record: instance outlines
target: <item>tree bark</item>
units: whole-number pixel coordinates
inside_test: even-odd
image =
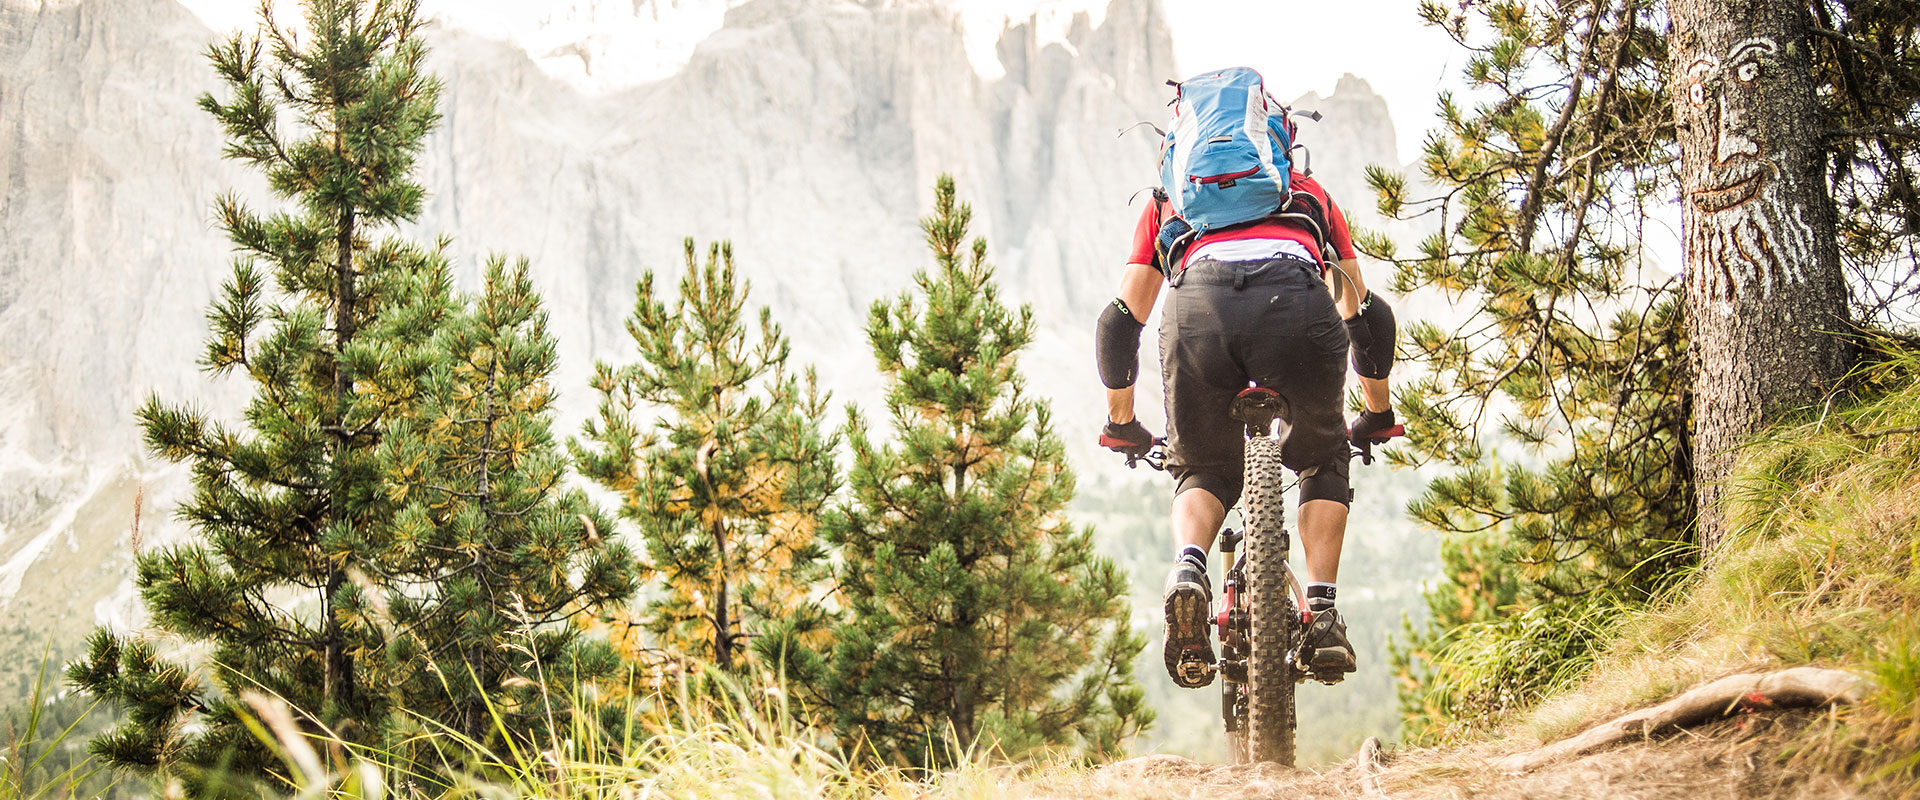
[[[724,518],[717,513],[711,525],[711,533],[715,541],[718,560],[717,570],[718,574],[713,621],[714,626],[713,639],[716,665],[723,672],[729,672],[733,670],[732,644],[734,637],[732,629],[734,621],[729,607],[730,571]]]
[[[1673,93],[1680,146],[1688,328],[1695,395],[1692,435],[1699,516],[1697,538],[1709,559],[1728,532],[1724,497],[1736,445],[1782,409],[1815,404],[1843,376],[1852,359],[1851,347],[1839,334],[1849,327],[1846,289],[1835,241],[1834,208],[1824,180],[1821,124],[1813,92],[1809,22],[1805,5],[1784,0],[1670,0]]]
[[[347,412],[354,390],[354,383],[343,363],[344,354],[356,332],[357,293],[353,246],[356,218],[355,208],[350,203],[340,212],[336,242],[335,281],[335,339],[332,426],[334,430],[330,462],[334,473],[331,516],[335,522],[347,521],[351,513],[347,500],[352,493],[341,477],[350,446]],[[346,584],[346,566],[326,558],[328,575],[324,600],[325,628],[324,640],[325,696],[344,708],[352,708],[356,701],[356,684],[354,659],[347,646],[345,630],[336,601],[337,594]],[[334,145],[337,152],[344,152],[344,145],[337,132]]]

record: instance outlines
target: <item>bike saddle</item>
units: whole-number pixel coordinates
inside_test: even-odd
[[[1229,408],[1232,418],[1247,425],[1249,429],[1263,436],[1268,432],[1274,419],[1288,420],[1289,408],[1284,398],[1276,391],[1265,387],[1253,386],[1240,391]]]

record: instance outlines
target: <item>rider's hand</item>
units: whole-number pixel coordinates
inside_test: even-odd
[[[1375,412],[1364,409],[1350,428],[1350,440],[1356,443],[1364,443],[1373,438],[1377,437],[1379,433],[1396,425],[1395,414],[1391,408],[1383,412]]]
[[[1109,421],[1104,427],[1099,440],[1100,445],[1133,458],[1144,456],[1152,447],[1155,436],[1141,425],[1137,418],[1124,423],[1116,423]]]

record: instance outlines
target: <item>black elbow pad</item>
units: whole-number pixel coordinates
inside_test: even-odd
[[[1123,302],[1116,300],[1106,307],[1098,321],[1095,342],[1096,358],[1102,382],[1108,389],[1119,389],[1132,386],[1137,379],[1139,343],[1144,324],[1136,320]]]
[[[1383,379],[1388,377],[1393,363],[1397,331],[1394,315],[1388,304],[1370,292],[1360,305],[1360,310],[1355,316],[1344,321],[1352,346],[1352,362],[1356,373],[1364,378]]]

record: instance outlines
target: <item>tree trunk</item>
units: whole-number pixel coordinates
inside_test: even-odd
[[[341,360],[356,331],[357,292],[353,256],[353,246],[356,217],[354,209],[349,206],[340,213],[336,243],[335,298],[334,406],[331,411],[333,431],[333,451],[330,459],[335,478],[332,494],[331,516],[334,522],[345,521],[351,512],[346,504],[351,492],[340,477],[349,446],[347,409],[354,390],[353,382]],[[354,660],[348,649],[343,626],[335,598],[346,582],[345,566],[327,558],[328,579],[326,583],[325,612],[325,695],[341,708],[351,708],[355,701]],[[345,149],[336,133],[336,152]]]
[[[716,543],[718,558],[718,576],[713,620],[714,628],[713,640],[716,666],[723,672],[732,671],[731,634],[732,620],[730,616],[727,544],[722,520],[716,516],[712,526],[712,534]]]
[[[962,680],[956,688],[954,705],[950,717],[957,745],[970,752],[977,744],[978,732],[975,721],[977,704],[975,695],[977,687],[977,678],[972,680]]]
[[[966,665],[961,663],[958,653],[949,652],[943,655],[942,671],[947,690],[946,695],[946,718],[954,738],[953,744],[963,750],[969,750],[974,746],[977,733],[975,726],[975,683],[978,678]]]
[[[489,554],[494,543],[491,537],[496,523],[491,502],[491,459],[494,454],[494,431],[499,418],[494,400],[498,387],[497,376],[500,370],[497,350],[489,350],[492,354],[487,367],[489,372],[485,389],[482,437],[479,452],[478,501],[483,526],[474,545],[474,575],[481,581],[489,596],[487,602],[493,601],[492,575],[489,566]],[[484,660],[488,643],[483,637],[473,636],[467,643],[466,662],[473,675],[469,679],[477,684],[461,704],[461,732],[475,741],[483,741],[491,721],[485,705],[484,694],[497,688],[489,665]],[[513,620],[509,625],[531,624],[523,620]]]
[[[1692,436],[1699,517],[1698,540],[1709,558],[1728,532],[1723,498],[1736,444],[1782,409],[1817,403],[1849,367],[1851,347],[1837,334],[1848,327],[1847,296],[1835,241],[1833,205],[1824,180],[1820,120],[1814,101],[1806,5],[1782,0],[1671,0],[1673,91],[1680,144],[1688,324],[1695,396]]]

